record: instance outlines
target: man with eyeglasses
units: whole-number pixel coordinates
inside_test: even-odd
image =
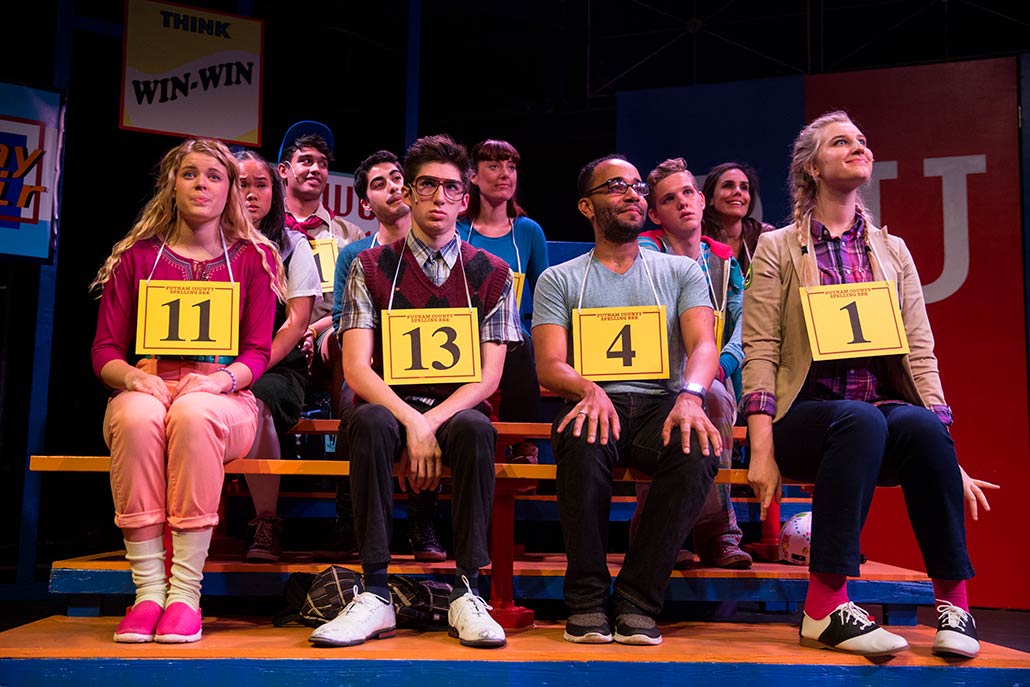
[[[347,278],[354,260],[362,250],[391,243],[406,236],[411,226],[411,209],[403,200],[404,177],[397,156],[388,150],[379,150],[362,160],[354,174],[354,190],[362,207],[376,218],[379,225],[376,233],[347,245],[339,254],[335,268],[334,285],[333,326],[338,338],[342,335],[339,324]],[[432,521],[437,499],[436,490],[425,490],[408,498],[408,538],[415,560],[425,562],[446,560],[446,552],[439,540]],[[337,488],[337,519],[327,549],[314,551],[316,559],[341,560],[358,549],[353,531],[351,498],[347,478],[340,478]],[[353,391],[344,384],[340,406],[340,415],[345,417],[353,406]]]
[[[722,439],[703,411],[703,397],[716,372],[719,360],[713,332],[713,313],[703,273],[695,262],[637,248],[637,238],[644,226],[648,188],[633,165],[621,156],[609,155],[587,164],[579,174],[579,210],[592,224],[596,247],[588,254],[548,269],[540,276],[534,298],[533,334],[540,383],[566,400],[553,423],[552,440],[556,458],[558,507],[568,562],[563,593],[570,612],[563,638],[578,643],[660,644],[663,638],[654,618],[662,608],[665,588],[681,545],[698,516],[717,471]],[[606,559],[612,468],[626,465],[651,476],[651,491],[613,590]]]
[[[496,432],[483,411],[486,399],[497,389],[508,343],[522,340],[513,290],[514,275],[506,263],[461,241],[455,230],[458,214],[468,206],[468,152],[446,135],[420,137],[408,150],[404,164],[403,202],[411,208],[412,227],[405,238],[361,252],[348,274],[340,319],[345,377],[359,400],[340,433],[351,462],[351,480],[356,530],[361,550],[365,587],[336,619],[314,631],[309,640],[318,645],[347,646],[394,635],[395,617],[387,581],[392,515],[393,463],[401,459],[401,481],[413,491],[434,490],[440,481],[442,464],[451,468],[452,514],[456,576],[448,614],[450,633],[464,645],[487,648],[504,646],[507,639],[477,592],[479,569],[488,564],[487,534],[494,492],[493,460]],[[456,338],[455,328],[434,323],[462,315],[475,325],[467,340]],[[451,369],[478,356],[482,365],[460,383],[447,381]],[[411,321],[394,330],[393,321],[406,315]],[[428,334],[413,323],[431,321]],[[398,380],[413,369],[418,380]]]

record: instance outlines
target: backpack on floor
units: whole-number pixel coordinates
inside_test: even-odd
[[[299,612],[302,623],[312,627],[317,627],[336,618],[354,597],[363,590],[361,574],[334,564],[316,575],[311,583]]]
[[[393,599],[397,621],[397,627],[406,628],[427,629],[437,627],[447,627],[448,621],[449,597],[453,588],[449,584],[432,580],[421,580],[402,575],[389,575],[388,582]]]

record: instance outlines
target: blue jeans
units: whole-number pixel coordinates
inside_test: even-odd
[[[663,605],[665,589],[681,545],[699,515],[718,468],[718,455],[702,456],[696,436],[691,437],[690,454],[683,454],[679,429],[674,430],[668,446],[662,446],[661,430],[676,400],[672,395],[610,394],[621,423],[620,439],[604,445],[586,442],[586,431],[574,438],[572,422],[560,434],[556,428],[575,404],[566,402],[553,423],[552,442],[557,465],[557,499],[568,564],[564,582],[565,601],[572,613],[606,611],[612,584],[606,560],[612,486],[611,471],[618,464],[638,469],[652,476],[650,494],[641,514],[638,534],[634,537],[614,586],[616,608],[625,607],[626,603],[649,614],[657,614]]]
[[[904,404],[873,405],[867,402],[842,400],[832,401],[798,400],[773,428],[775,457],[782,474],[792,479],[814,482],[810,572],[859,576],[860,535],[877,485],[902,487],[909,516],[929,576],[936,579],[961,580],[974,576],[965,543],[963,486],[952,439],[945,426],[928,409]]]

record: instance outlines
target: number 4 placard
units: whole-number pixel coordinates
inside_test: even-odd
[[[136,353],[143,355],[218,355],[234,356],[238,353],[239,335],[240,299],[239,284],[234,282],[181,281],[152,280],[140,282],[137,314]]]
[[[466,308],[399,309],[381,312],[383,328],[383,377],[386,384],[395,385],[429,383],[460,384],[482,381],[479,326],[477,310]]]
[[[814,361],[909,353],[909,348],[894,283],[889,281],[877,281],[806,288],[800,288],[802,305]]]
[[[573,338],[573,367],[584,377],[593,381],[620,381],[652,379],[667,379],[669,375],[668,328],[665,305],[616,308],[585,308],[572,310]]]

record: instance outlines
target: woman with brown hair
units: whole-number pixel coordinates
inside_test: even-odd
[[[523,342],[509,347],[499,388],[502,392],[498,418],[504,421],[539,421],[540,397],[531,337],[522,319],[531,311],[534,287],[539,276],[549,265],[546,241],[541,226],[529,217],[515,199],[517,189],[520,154],[508,141],[489,139],[475,145],[470,153],[472,168],[468,207],[457,225],[461,239],[506,261],[515,275],[516,297],[523,326]],[[517,461],[527,455],[535,456],[536,448],[525,442],[513,448],[513,456]]]
[[[731,246],[743,273],[747,274],[760,234],[775,229],[772,225],[759,221],[752,216],[759,193],[759,181],[756,171],[745,163],[727,162],[715,166],[707,173],[701,192],[708,202],[703,214],[702,225],[703,235]]]

